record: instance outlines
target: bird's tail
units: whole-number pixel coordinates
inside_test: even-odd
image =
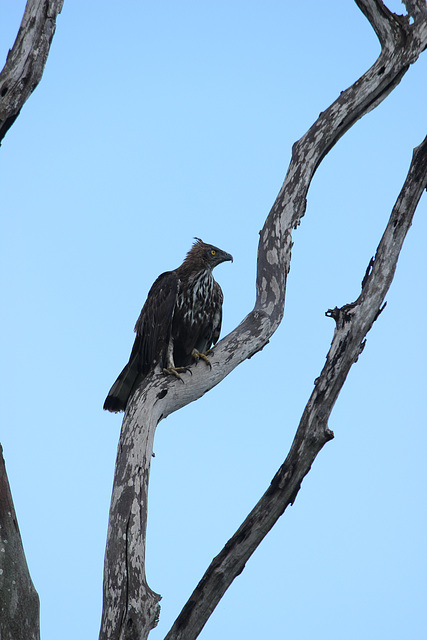
[[[102,409],[112,412],[124,411],[129,398],[138,380],[139,375],[136,359],[135,358],[126,365],[111,388],[105,401]]]

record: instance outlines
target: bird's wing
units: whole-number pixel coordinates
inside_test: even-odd
[[[131,356],[131,360],[135,355],[138,359],[138,368],[141,373],[145,374],[153,367],[153,363],[157,362],[165,355],[171,332],[173,318],[178,292],[178,278],[174,270],[160,275],[151,287],[146,301],[135,326],[136,337]]]
[[[212,335],[212,344],[216,344],[219,338],[222,322],[222,314],[223,294],[222,290],[219,284],[215,280],[213,292],[213,296],[215,301],[215,310],[213,318]]]

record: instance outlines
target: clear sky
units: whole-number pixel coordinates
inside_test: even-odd
[[[162,272],[179,266],[195,235],[233,254],[235,262],[223,264],[214,272],[225,293],[223,336],[236,326],[254,305],[258,233],[284,179],[293,143],[309,128],[318,115],[374,62],[380,47],[370,26],[352,0],[291,2],[247,0],[128,2],[65,0],[44,75],[0,148],[2,290],[1,441],[32,579],[41,598],[42,640],[89,640],[97,637],[101,611],[103,559],[115,457],[122,418],[101,411],[105,395],[128,358],[133,340],[133,327],[152,281]],[[365,350],[350,373],[329,422],[336,436],[320,453],[297,498],[236,579],[201,634],[200,638],[291,638],[295,640],[426,639],[426,555],[426,275],[427,198],[424,194],[406,241],[384,311],[369,334]],[[162,639],[206,568],[267,487],[286,455],[331,341],[334,325],[324,311],[353,301],[409,168],[412,150],[426,135],[427,95],[427,56],[426,52],[387,99],[353,127],[321,163],[310,188],[306,215],[295,233],[284,320],[268,346],[201,399],[160,423],[156,435],[149,496],[147,580],[163,596],[160,624],[149,638]],[[0,6],[1,59],[14,42],[25,1],[3,0]]]

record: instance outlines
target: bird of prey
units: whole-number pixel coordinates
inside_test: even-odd
[[[223,295],[221,288],[213,278],[212,269],[223,261],[234,261],[231,255],[212,245],[204,243],[201,239],[195,237],[195,242],[181,265],[177,269],[161,274],[153,284],[135,326],[136,335],[129,361],[110,390],[104,404],[104,409],[113,412],[125,410],[128,400],[143,378],[159,364],[164,374],[179,377],[193,361],[204,360],[210,365],[206,353],[218,340],[221,328]]]

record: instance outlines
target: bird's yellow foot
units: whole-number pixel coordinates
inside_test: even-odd
[[[171,367],[169,368],[163,368],[163,374],[168,375],[172,375],[174,376],[183,382],[184,382],[180,374],[181,373],[187,372],[187,371],[191,373],[191,370],[187,367]]]
[[[210,350],[209,350],[205,353],[201,353],[197,350],[193,348],[192,354],[192,358],[196,361],[196,365],[200,359],[204,360],[209,367],[212,368],[211,362],[210,361],[207,356],[207,354],[211,354],[214,353]]]

